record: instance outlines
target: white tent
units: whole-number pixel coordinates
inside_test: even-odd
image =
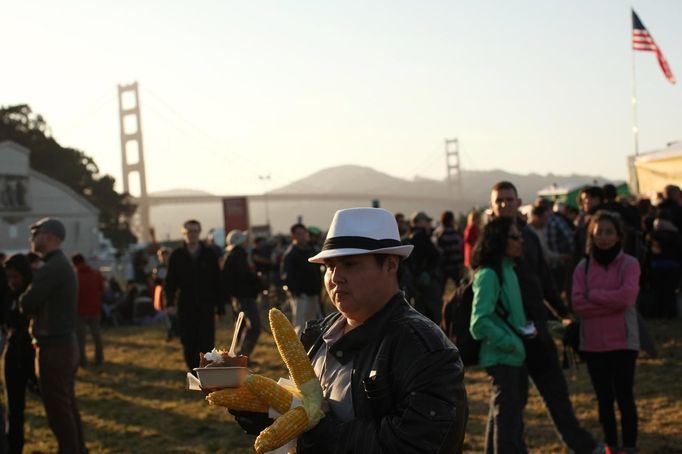
[[[635,156],[630,157],[631,164],[631,172],[634,171],[638,185],[639,193],[646,196],[655,197],[657,192],[662,192],[666,185],[673,184],[682,187],[682,142],[674,142],[664,149],[658,150]]]

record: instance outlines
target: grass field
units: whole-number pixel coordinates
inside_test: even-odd
[[[163,325],[110,328],[105,330],[105,364],[99,368],[80,369],[78,373],[76,389],[88,447],[91,453],[252,453],[253,438],[244,435],[226,411],[206,405],[202,394],[185,390],[185,373],[179,341],[165,343]],[[640,418],[640,448],[643,453],[682,453],[682,320],[671,322],[651,322],[650,326],[660,351],[660,357],[656,359],[643,357],[638,362],[636,392]],[[475,370],[467,373],[467,382],[471,411],[466,442],[466,452],[482,452],[488,397],[488,386],[484,372]],[[536,392],[532,390],[525,416],[527,442],[532,452],[553,453],[565,452],[558,440],[550,421]],[[578,417],[594,435],[600,436],[595,400],[585,367],[581,365],[577,370],[567,371],[567,378]],[[41,401],[35,396],[29,394],[27,406],[26,439],[25,453],[56,453],[56,443],[47,425]],[[265,333],[252,357],[260,364],[254,371],[276,379],[285,373],[270,336]],[[217,343],[222,346],[229,345],[231,321],[222,320],[219,324]]]

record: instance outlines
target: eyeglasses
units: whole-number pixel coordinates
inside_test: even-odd
[[[516,233],[514,234],[510,234],[508,235],[508,239],[510,239],[514,241],[521,241],[522,239],[522,235],[520,234],[516,234]]]

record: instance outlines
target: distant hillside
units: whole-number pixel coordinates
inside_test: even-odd
[[[436,180],[419,177],[411,180],[394,177],[367,167],[352,165],[346,165],[322,170],[271,192],[278,193],[307,193],[311,192],[326,193],[353,193],[374,195],[404,193],[410,193],[423,196],[447,193],[447,180]],[[500,170],[480,171],[466,171],[462,172],[462,201],[480,203],[487,203],[491,186],[499,181],[510,181],[516,185],[522,198],[528,201],[534,199],[538,191],[554,183],[560,185],[568,183],[581,182],[589,183],[600,177],[592,175],[575,175],[562,176],[550,174],[546,175],[533,174],[521,175]]]
[[[404,184],[407,180],[391,176],[368,167],[352,165],[346,165],[321,170],[309,176],[272,191],[276,193],[308,193],[312,192],[319,193],[391,193],[385,188],[394,188]]]
[[[317,226],[326,229],[334,212],[339,209],[351,207],[370,206],[373,199],[379,199],[382,207],[394,212],[400,211],[408,215],[414,211],[423,210],[436,219],[442,211],[466,212],[473,207],[488,206],[491,185],[503,180],[512,181],[517,187],[524,202],[533,202],[538,191],[552,184],[589,183],[599,177],[591,175],[569,175],[565,176],[532,174],[524,175],[510,173],[502,170],[480,171],[464,171],[462,175],[463,187],[462,195],[451,198],[450,202],[431,202],[427,203],[382,201],[382,194],[408,194],[424,196],[435,195],[442,196],[449,193],[446,181],[418,177],[412,180],[394,177],[368,167],[352,165],[345,165],[321,170],[313,174],[272,191],[276,193],[300,194],[309,193],[326,194],[330,193],[359,194],[355,200],[333,201],[269,202],[267,209],[273,231],[279,233],[288,232],[289,227],[301,217],[304,223]],[[159,239],[178,238],[181,224],[186,219],[195,218],[201,221],[205,231],[213,227],[222,227],[222,208],[220,202],[191,205],[168,205],[152,207],[151,218]],[[252,225],[265,224],[266,207],[263,203],[252,202],[248,205]],[[208,194],[208,192],[186,189],[156,192],[152,195]]]

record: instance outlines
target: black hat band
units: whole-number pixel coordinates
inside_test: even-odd
[[[341,236],[339,237],[330,238],[325,240],[322,250],[345,249],[353,249],[374,250],[392,247],[403,246],[400,241],[393,239],[383,239],[379,240],[365,237],[355,236]]]

